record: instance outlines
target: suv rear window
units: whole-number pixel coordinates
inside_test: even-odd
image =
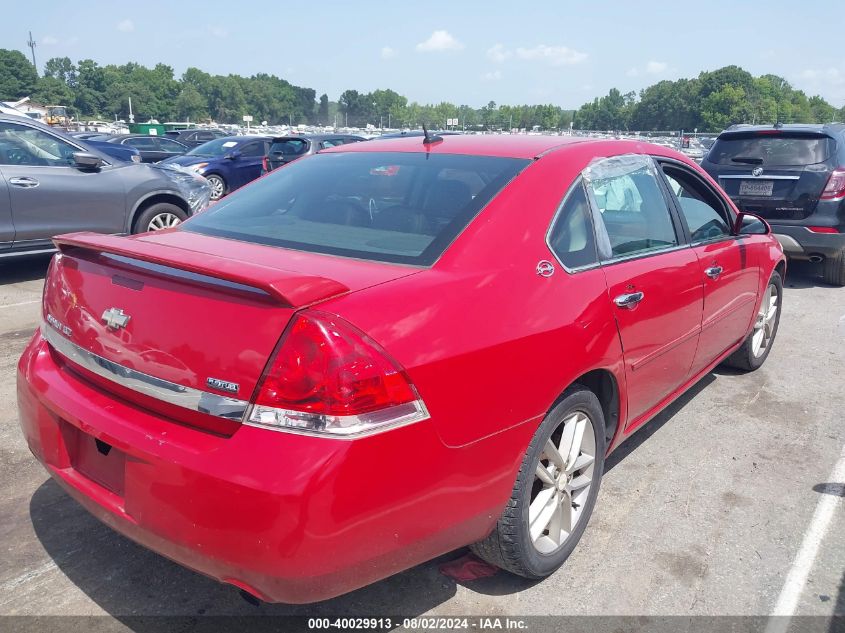
[[[416,153],[374,152],[319,154],[294,162],[257,181],[184,224],[184,230],[243,241],[308,251],[379,261],[431,265],[485,205],[517,174],[529,164],[529,160],[497,157]]]
[[[818,134],[765,134],[731,135],[717,139],[707,157],[708,162],[724,165],[753,165],[790,166],[805,165],[825,162],[834,151],[834,141],[829,137]]]

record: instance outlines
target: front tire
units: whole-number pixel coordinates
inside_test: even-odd
[[[525,454],[510,498],[492,533],[486,539],[470,546],[475,554],[489,563],[526,578],[537,579],[550,575],[562,565],[574,549],[583,534],[595,504],[604,467],[605,429],[602,408],[595,394],[582,386],[576,384],[565,392],[562,399],[547,416],[536,432]]]
[[[740,348],[724,361],[724,365],[745,371],[753,371],[762,366],[769,354],[777,332],[781,312],[783,291],[782,278],[776,270],[772,275],[763,296],[753,329]]]
[[[160,202],[152,205],[139,214],[135,222],[132,231],[134,234],[171,228],[179,224],[187,218],[187,213],[177,205],[165,202]]]
[[[211,193],[210,200],[215,201],[220,200],[227,192],[227,187],[226,183],[222,177],[216,174],[212,174],[206,177],[206,178],[211,188]]]

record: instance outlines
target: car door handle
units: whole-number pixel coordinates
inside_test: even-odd
[[[723,267],[716,265],[718,266],[713,266],[705,269],[704,273],[709,277],[714,280],[718,278],[723,272]]]
[[[40,184],[38,180],[30,177],[15,177],[8,180],[9,184],[17,187],[26,188],[31,188],[36,187]]]
[[[614,302],[619,308],[630,309],[637,305],[644,297],[644,292],[635,292],[633,293],[628,293],[617,296],[614,300]]]

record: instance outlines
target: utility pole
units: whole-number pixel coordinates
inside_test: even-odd
[[[28,47],[31,49],[32,61],[33,65],[36,70],[36,74],[38,73],[38,69],[36,61],[35,54],[36,43],[33,38],[30,30],[29,35],[29,39],[27,43]]]

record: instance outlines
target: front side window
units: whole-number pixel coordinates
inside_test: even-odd
[[[598,211],[596,231],[599,235],[600,254],[603,261],[665,249],[679,244],[668,205],[659,184],[651,157],[640,155],[627,155],[598,160],[590,165],[583,174],[587,187],[587,191]]]
[[[400,152],[350,152],[318,154],[294,162],[217,203],[214,207],[183,224],[183,230],[239,240],[312,252],[334,254],[370,260],[423,265],[431,265],[487,203],[528,164],[529,160],[498,157]],[[483,185],[475,191],[467,184],[468,179]]]
[[[678,206],[690,232],[692,242],[699,242],[724,238],[731,234],[724,205],[699,179],[681,168],[663,164],[662,169],[672,192],[678,201]]]
[[[549,235],[548,242],[549,246],[563,265],[569,269],[575,269],[598,263],[597,252],[589,204],[583,184],[580,179],[567,196],[555,220]]]
[[[179,153],[183,153],[186,149],[179,143],[170,139],[160,138],[158,140],[160,149],[167,152]]]
[[[73,164],[73,154],[82,150],[41,130],[7,122],[0,122],[0,164],[11,165],[42,166],[67,166]]]

